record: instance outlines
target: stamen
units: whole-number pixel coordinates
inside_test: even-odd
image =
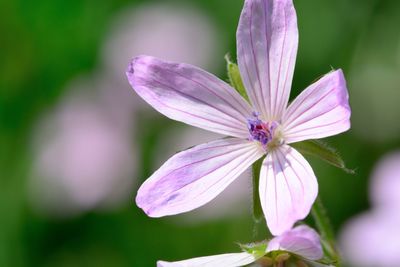
[[[280,145],[282,143],[279,132],[278,134],[279,123],[275,121],[265,122],[259,119],[259,115],[256,111],[251,114],[255,117],[247,119],[248,129],[250,134],[249,136],[249,140],[257,141],[261,143],[265,150],[271,145],[274,147],[278,144]]]

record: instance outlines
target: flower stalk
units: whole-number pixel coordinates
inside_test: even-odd
[[[318,196],[311,210],[311,213],[314,220],[321,236],[321,242],[324,252],[324,254],[328,257],[330,261],[334,262],[335,266],[340,266],[340,257],[338,252],[336,248],[335,235],[325,208],[322,202],[320,197]]]
[[[253,200],[253,218],[256,223],[260,223],[264,216],[261,205],[259,191],[259,179],[262,162],[265,158],[262,158],[258,160],[252,165],[252,180]]]

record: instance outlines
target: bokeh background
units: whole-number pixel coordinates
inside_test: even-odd
[[[133,204],[136,190],[144,180],[174,153],[187,147],[217,138],[217,136],[167,119],[150,108],[130,88],[124,74],[128,61],[135,55],[148,54],[171,60],[195,64],[226,79],[224,56],[227,52],[235,57],[235,32],[243,0],[166,0],[42,1],[7,0],[0,3],[0,266],[97,266],[155,266],[156,259],[175,260],[220,253],[238,251],[237,242],[249,242],[266,238],[265,223],[255,224],[251,216],[251,187],[249,173],[243,175],[219,197],[201,209],[179,216],[157,219],[148,218]],[[331,0],[307,1],[294,0],[298,15],[300,42],[291,98],[332,68],[343,68],[348,82],[352,112],[352,128],[348,133],[325,140],[338,149],[349,167],[356,170],[356,175],[351,175],[310,157],[312,165],[319,179],[320,195],[326,206],[333,226],[338,236],[351,218],[371,209],[370,182],[374,168],[379,160],[389,153],[395,153],[400,146],[400,3],[395,0]],[[397,207],[387,217],[400,213]],[[399,172],[394,172],[393,177],[400,179]],[[400,192],[399,182],[393,188]]]

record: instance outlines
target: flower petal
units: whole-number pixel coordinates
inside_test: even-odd
[[[131,85],[138,94],[158,111],[168,117],[175,120],[208,130],[230,136],[241,137],[248,137],[247,118],[251,116],[252,110],[245,100],[232,88],[227,84],[211,74],[188,64],[180,64],[164,61],[148,56],[140,56],[133,59],[129,66],[126,74]]]
[[[286,142],[291,143],[309,139],[316,139],[331,136],[345,131],[350,128],[350,118],[351,112],[348,100],[348,94],[344,77],[342,70],[339,69],[326,75],[303,91],[291,104],[284,115],[282,121]]]
[[[217,266],[222,267],[235,267],[247,265],[256,261],[258,258],[251,254],[244,252],[240,253],[235,253],[225,254],[210,256],[196,258],[175,262],[171,262],[157,261],[157,267],[213,267]]]
[[[263,149],[255,142],[233,138],[227,138],[200,145],[174,155],[141,186],[136,197],[136,203],[140,207],[151,217],[159,217],[181,213],[192,210],[205,204],[214,198],[253,163],[263,155]]]
[[[298,39],[297,19],[292,0],[246,0],[244,6],[237,31],[238,63],[244,84],[247,90],[250,99],[255,108],[263,115],[265,120],[275,120],[280,118],[288,102],[297,53]]]
[[[307,216],[316,197],[318,192],[318,184],[312,169],[308,163],[299,152],[287,145],[284,145],[279,148],[269,153],[263,162],[260,175],[260,182],[259,187],[261,204],[266,218],[267,224],[272,234],[276,236],[290,229],[297,220],[303,219]]]
[[[279,250],[284,250],[296,254],[309,260],[318,260],[323,257],[323,253],[319,235],[315,230],[305,225],[301,225],[294,228],[286,232],[279,236],[272,239],[269,243],[267,248],[267,252]]]

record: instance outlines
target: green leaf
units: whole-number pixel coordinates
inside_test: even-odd
[[[323,205],[321,200],[318,196],[312,208],[311,213],[321,236],[321,243],[324,250],[324,254],[328,257],[330,261],[331,261],[336,263],[335,267],[340,265],[340,258],[338,253],[336,249],[334,232],[332,228],[331,224],[324,206]]]
[[[324,266],[329,267],[339,267],[340,265],[340,263],[336,262],[338,261],[327,259],[328,258],[323,258],[323,259],[315,261],[316,263],[321,264]],[[322,266],[320,265],[315,265],[318,266]]]
[[[264,158],[264,157],[255,162],[252,166],[252,174],[253,202],[253,217],[255,221],[257,223],[261,221],[264,217],[264,216],[261,205],[259,194],[259,179],[262,162]]]
[[[298,150],[300,153],[317,157],[326,162],[351,174],[354,174],[354,170],[348,169],[345,165],[344,161],[342,159],[338,154],[335,149],[334,149],[321,141],[317,140],[308,140],[300,142],[291,144],[291,146]]]
[[[249,102],[249,98],[247,94],[244,86],[242,80],[239,69],[237,64],[233,63],[230,59],[229,55],[228,54],[224,57],[227,63],[227,69],[229,81],[232,87],[245,99]]]
[[[268,245],[268,241],[264,240],[266,241],[257,242],[253,243],[243,244],[238,243],[238,244],[243,251],[254,255],[257,257],[261,257],[265,255],[266,254],[266,250]]]

